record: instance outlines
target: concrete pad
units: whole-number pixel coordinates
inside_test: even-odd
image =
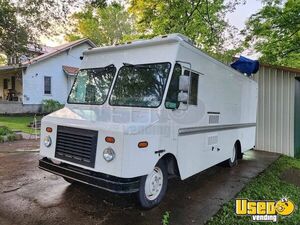
[[[36,153],[0,154],[0,225],[3,220],[7,224],[42,224],[46,225],[65,224],[82,224],[127,225],[140,224],[144,225],[161,224],[162,216],[166,211],[170,211],[170,224],[203,224],[220,209],[223,204],[234,198],[249,181],[260,173],[279,157],[279,154],[257,151],[249,151],[244,156],[244,160],[240,161],[238,166],[231,169],[218,166],[213,167],[184,181],[177,179],[170,180],[166,196],[161,205],[148,211],[140,209],[133,195],[116,195],[91,187],[83,185],[70,185],[61,178],[41,170],[37,168],[39,155]]]
[[[40,143],[39,139],[35,140],[19,140],[11,142],[0,143],[0,154],[3,153],[14,153],[18,152],[33,151],[31,150],[37,151],[39,148]]]

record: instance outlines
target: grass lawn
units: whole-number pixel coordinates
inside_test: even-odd
[[[34,130],[29,127],[27,127],[34,119],[34,117],[32,116],[0,116],[0,126],[5,126],[9,128],[14,131],[22,131],[26,133],[30,133],[31,134],[35,132]],[[42,119],[40,118],[42,117],[37,117],[38,120]]]
[[[207,222],[208,225],[215,225],[226,224],[231,225],[237,224],[241,225],[256,224],[275,224],[296,225],[300,225],[300,188],[294,185],[285,182],[280,179],[280,174],[284,171],[290,168],[295,168],[300,169],[300,160],[299,160],[285,156],[282,156],[274,163],[264,172],[249,183],[237,196],[237,198],[246,198],[250,200],[279,200],[283,197],[287,197],[296,204],[296,209],[292,215],[288,217],[284,217],[280,216],[278,223],[265,222],[252,222],[250,216],[239,216],[235,215],[235,198],[228,203],[223,206],[218,213]]]

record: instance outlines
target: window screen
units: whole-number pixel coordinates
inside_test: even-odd
[[[44,94],[51,94],[51,77],[44,77]]]
[[[8,79],[4,79],[3,82],[4,89],[8,89]]]
[[[11,87],[14,91],[16,87],[16,78],[14,76],[11,78],[12,86],[13,87]]]

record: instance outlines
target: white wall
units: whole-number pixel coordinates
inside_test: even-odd
[[[23,76],[23,104],[40,104],[45,99],[53,99],[58,101],[62,103],[66,103],[67,97],[69,93],[67,75],[63,71],[62,66],[64,65],[76,67],[80,67],[81,63],[80,56],[82,56],[82,52],[91,46],[86,43],[81,44],[81,45],[74,47],[69,51],[64,52],[39,62],[32,65],[29,65]],[[44,94],[44,76],[48,76],[52,77],[51,86],[52,90],[50,95]]]

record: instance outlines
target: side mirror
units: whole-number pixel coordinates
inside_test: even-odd
[[[187,104],[188,100],[189,97],[187,92],[180,92],[178,95],[178,102],[183,102],[181,103]]]
[[[179,78],[179,90],[180,92],[178,94],[178,102],[181,103],[188,104],[189,98],[189,92],[190,82],[190,78],[189,76],[181,75]]]
[[[189,90],[190,83],[190,79],[189,76],[181,75],[179,78],[179,91],[188,92]]]

